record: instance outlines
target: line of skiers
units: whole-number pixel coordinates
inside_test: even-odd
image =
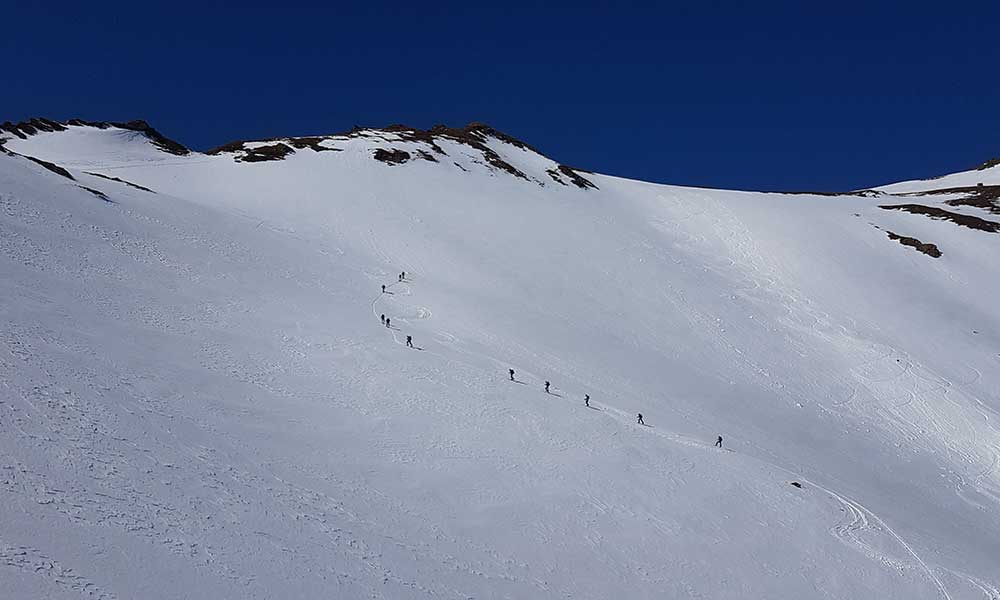
[[[391,319],[384,314],[380,314],[380,319],[383,325],[388,328],[391,328]],[[515,372],[513,368],[508,368],[509,380],[516,383]],[[646,425],[642,413],[637,413],[637,425]],[[714,447],[723,448],[723,437],[718,435]],[[410,348],[414,348],[411,335],[406,335],[406,346]],[[551,393],[550,388],[551,384],[547,379],[544,383],[545,393]],[[585,406],[590,408],[590,398],[589,394],[585,394],[584,401]],[[398,275],[398,281],[401,282],[405,281],[405,270]],[[386,293],[386,284],[381,286],[382,294]]]
[[[405,280],[405,272],[406,271],[402,272],[398,275],[398,282],[404,282]],[[387,291],[387,287],[384,283],[381,286],[381,291],[384,295]]]
[[[509,367],[508,372],[510,381],[517,382],[515,375],[515,370]],[[637,413],[637,425],[646,425],[642,413]],[[719,435],[714,445],[715,447],[722,448],[723,446],[723,437]],[[544,389],[546,393],[550,393],[551,382],[546,380],[544,383]],[[584,403],[586,407],[590,408],[590,398],[589,394],[585,394],[584,399]]]
[[[391,318],[386,317],[385,314],[380,315],[380,319],[383,325],[388,328],[391,328]],[[405,343],[408,348],[414,348],[412,340],[412,335],[407,335]]]
[[[391,329],[391,318],[387,317],[384,313],[380,315],[380,322],[387,328]],[[407,347],[414,348],[412,339],[412,335],[407,335],[405,343]],[[401,282],[405,281],[406,277],[405,271],[399,273],[398,277],[398,281]],[[387,286],[382,283],[381,288],[382,295],[383,294],[387,293]]]

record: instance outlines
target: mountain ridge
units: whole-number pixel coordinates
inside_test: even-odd
[[[64,131],[70,126],[94,127],[100,129],[115,127],[143,134],[163,151],[180,156],[190,153],[213,155],[230,154],[239,162],[261,162],[281,160],[298,150],[309,149],[319,152],[336,150],[321,143],[327,140],[346,139],[387,134],[398,136],[397,141],[417,142],[425,145],[427,150],[414,153],[398,154],[388,148],[376,159],[390,165],[398,165],[416,159],[435,162],[434,156],[443,153],[436,140],[446,139],[460,142],[482,152],[484,159],[494,167],[522,179],[529,179],[525,174],[502,159],[491,149],[483,145],[484,139],[491,138],[544,157],[548,157],[531,144],[497,129],[485,122],[473,121],[463,127],[453,127],[441,124],[424,129],[398,123],[380,127],[355,126],[346,131],[328,134],[272,137],[268,138],[235,140],[203,151],[196,151],[164,135],[145,120],[139,119],[124,122],[108,121],[89,121],[75,118],[61,121],[40,117],[34,117],[17,123],[6,121],[0,124],[0,133],[6,132],[21,139],[40,133]],[[563,176],[572,184],[582,189],[594,188],[594,184],[583,176],[594,171],[559,163],[546,174],[554,181],[566,185]],[[841,192],[806,190],[747,190],[785,194],[811,194],[835,196],[877,192],[881,188],[897,184],[883,184],[876,186]],[[1000,158],[993,158],[970,167],[967,173],[998,170]],[[933,182],[954,174],[954,172],[912,181]],[[710,186],[687,186],[705,189],[727,189]],[[0,147],[6,139],[0,135]],[[940,189],[955,188],[960,186],[948,186]],[[1000,176],[995,185],[1000,185]]]
[[[419,150],[415,153],[389,148],[374,149],[373,158],[390,165],[400,165],[414,158],[435,162],[439,161],[435,156],[448,157],[438,142],[444,140],[456,142],[479,152],[486,163],[515,177],[528,181],[529,176],[505,160],[485,142],[491,139],[548,158],[533,146],[482,122],[473,122],[463,127],[455,128],[440,124],[425,130],[397,123],[383,128],[369,128],[355,127],[345,132],[332,134],[267,138],[256,140],[238,140],[209,149],[199,154],[214,155],[232,155],[235,161],[252,163],[282,160],[300,150],[308,149],[319,152],[336,150],[323,142],[365,137],[385,137],[384,142],[410,142],[425,146],[427,150]],[[121,122],[70,120],[63,122],[37,117],[19,123],[5,122],[0,125],[0,132],[5,131],[21,139],[25,139],[36,134],[61,132],[72,126],[105,129],[114,127],[137,132],[149,138],[154,145],[168,153],[181,156],[196,152],[165,136],[143,120]],[[558,163],[545,172],[551,180],[562,185],[573,185],[581,189],[595,189],[595,185],[582,174],[589,172]],[[0,137],[0,146],[5,141]]]

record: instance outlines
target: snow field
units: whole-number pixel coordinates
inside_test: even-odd
[[[420,160],[392,167],[370,160],[371,148],[410,144],[359,139],[337,141],[340,152],[301,151],[283,161],[245,164],[224,156],[169,157],[115,131],[73,129],[8,142],[9,149],[64,165],[85,185],[107,193],[109,204],[23,158],[0,156],[0,313],[0,403],[6,501],[0,512],[0,582],[24,597],[221,597],[734,598],[765,597],[996,598],[1000,481],[995,420],[999,395],[996,237],[923,217],[877,209],[879,198],[815,197],[684,189],[591,175],[599,191],[559,187],[544,174],[552,161],[495,141],[490,146],[545,187],[457,158],[468,171]],[[938,243],[945,255],[937,261],[888,240],[873,224]],[[154,190],[147,192],[82,172],[112,175]],[[732,452],[711,447],[718,433]],[[380,326],[384,312],[398,330]],[[507,381],[508,366],[523,384]]]

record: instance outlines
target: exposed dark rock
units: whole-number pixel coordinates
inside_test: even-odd
[[[579,174],[576,169],[564,165],[560,165],[557,170],[570,179],[570,181],[582,189],[592,188],[593,189],[598,189],[597,186],[590,181]]]
[[[317,152],[330,151],[341,151],[340,149],[327,147],[320,145],[320,142],[327,138],[319,137],[300,137],[296,138],[287,138],[285,141],[296,149],[311,149]]]
[[[134,120],[123,123],[110,123],[111,126],[142,133],[151,140],[154,145],[169,153],[177,155],[186,155],[190,153],[190,150],[181,144],[164,136],[146,122],[142,120]]]
[[[259,162],[279,160],[283,160],[287,155],[296,152],[293,148],[283,143],[277,143],[249,148],[245,146],[246,142],[237,141],[207,151],[207,154],[236,153],[234,160],[238,162]]]
[[[21,131],[18,126],[9,121],[4,121],[0,126],[0,130],[7,131],[22,139],[27,139],[27,135]]]
[[[539,150],[524,142],[500,131],[484,123],[478,122],[474,122],[459,130],[446,129],[454,135],[458,137],[467,136],[473,136],[482,140],[488,137],[493,137],[521,149],[531,151],[538,154],[542,154]],[[433,131],[438,128],[444,126],[438,126],[431,130]]]
[[[574,169],[565,165],[560,165],[554,169],[548,169],[546,172],[553,180],[560,184],[565,186],[569,185],[563,178],[564,175],[572,183],[582,189],[592,188],[593,189],[598,189],[596,185],[582,176]]]
[[[521,141],[502,133],[483,123],[473,123],[463,128],[451,128],[440,124],[427,131],[400,124],[396,124],[380,130],[361,129],[356,127],[344,135],[352,137],[371,132],[382,131],[395,134],[403,141],[421,142],[427,144],[438,154],[445,155],[444,150],[438,145],[436,138],[452,140],[472,147],[479,151],[489,165],[522,179],[530,180],[525,174],[505,161],[492,149],[485,144],[486,140],[491,137],[525,150],[538,151]]]
[[[24,139],[39,132],[47,132],[62,131],[67,128],[62,124],[48,119],[40,118],[33,118],[29,120],[15,124],[8,121],[0,125],[0,130],[4,130],[12,133],[20,138]]]
[[[208,150],[205,154],[214,155],[225,153],[233,153],[237,155],[233,158],[239,162],[258,162],[274,160],[281,160],[296,149],[311,149],[317,152],[328,151],[337,152],[341,149],[325,147],[319,144],[327,138],[323,137],[299,137],[297,138],[273,138],[259,141],[275,143],[255,148],[247,148],[246,144],[254,142],[242,141],[236,141]]]
[[[485,146],[480,149],[486,161],[492,166],[502,170],[516,177],[526,180],[529,178],[522,172],[515,167],[504,161],[502,159],[495,151]]]
[[[404,163],[410,159],[411,155],[405,151],[397,149],[386,150],[386,149],[379,148],[374,151],[373,158],[391,165],[396,165]]]
[[[976,170],[985,170],[993,167],[1000,166],[1000,158],[994,158],[986,161],[977,167]]]
[[[393,124],[381,130],[375,130],[396,134],[404,141],[420,142],[430,146],[435,153],[441,155],[446,155],[445,151],[438,145],[431,131],[421,130],[401,124]],[[372,131],[370,130],[359,130],[355,129],[347,135],[356,136],[362,131]]]
[[[879,208],[887,210],[899,210],[915,214],[920,214],[928,216],[934,219],[949,220],[960,225],[974,229],[989,232],[996,233],[1000,232],[1000,223],[990,221],[977,217],[953,212],[935,207],[913,204],[902,204],[900,205],[881,205]]]
[[[480,152],[486,165],[525,180],[530,180],[526,174],[507,162],[494,150],[487,145],[487,141],[492,138],[521,149],[538,153],[535,148],[486,124],[472,123],[462,129],[438,125],[428,130],[423,130],[397,123],[381,129],[366,128],[355,126],[347,132],[325,136],[316,136],[296,138],[276,138],[267,140],[301,149],[308,148],[318,151],[339,150],[334,148],[328,148],[318,145],[321,141],[333,138],[372,137],[377,138],[382,134],[392,134],[394,137],[382,136],[384,140],[390,143],[395,140],[425,144],[431,151],[415,150],[416,158],[438,163],[438,157],[447,154],[440,144],[440,140],[448,140],[469,146]],[[377,149],[373,154],[373,158],[391,165],[401,164],[413,158],[410,152],[398,149]],[[238,141],[208,150],[208,154],[247,152],[248,156],[236,160],[274,160],[276,157],[250,157],[244,141]],[[572,183],[582,189],[597,188],[594,184],[579,174],[584,170],[561,166],[557,169]]]
[[[143,186],[134,183],[115,177],[110,176],[99,173],[91,172],[84,172],[90,175],[121,183],[134,188],[144,191],[152,193],[157,193],[152,190]]]
[[[899,241],[902,245],[912,247],[921,252],[934,258],[940,258],[942,254],[935,244],[922,242],[916,238],[901,236],[891,231],[886,230],[889,239]]]
[[[1000,185],[979,185],[974,186],[947,188],[919,192],[900,194],[901,196],[914,197],[945,194],[966,194],[964,197],[945,201],[945,204],[952,206],[971,206],[984,209],[994,214],[1000,214]]]
[[[43,118],[32,119],[32,123],[38,128],[43,131],[53,132],[54,131],[65,131],[66,127],[61,123],[51,120]]]
[[[76,118],[72,118],[67,121],[67,125],[78,126],[90,126],[99,128],[104,129],[108,128],[108,124],[93,123],[89,123],[80,119]]]
[[[82,189],[92,194],[106,202],[110,203],[114,203],[107,195],[100,191],[95,189],[84,186],[77,186]]]
[[[801,488],[800,489],[803,487],[802,484],[796,481],[793,481],[789,484],[797,488]]]
[[[282,143],[275,143],[275,144],[260,146],[253,148],[244,148],[245,155],[241,157],[237,157],[237,161],[252,162],[259,162],[277,160],[283,160],[285,156],[295,152],[292,148]]]
[[[215,155],[223,153],[239,152],[243,150],[244,148],[245,141],[234,141],[208,150],[204,153],[211,155]]]
[[[75,181],[75,178],[64,168],[58,165],[30,156],[21,154],[8,150],[7,153],[24,158],[42,166],[52,172],[69,179]]]
[[[529,180],[525,174],[505,161],[493,150],[486,146],[485,141],[491,137],[512,145],[520,149],[542,154],[538,150],[523,142],[499,131],[484,123],[474,122],[461,129],[448,128],[442,125],[436,126],[430,130],[431,134],[453,139],[471,146],[481,151],[486,161],[492,166],[524,180]]]

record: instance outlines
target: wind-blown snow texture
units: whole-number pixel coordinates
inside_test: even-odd
[[[765,194],[662,186],[573,171],[484,128],[468,139],[400,130],[234,145],[213,155],[167,153],[140,130],[82,125],[21,136],[6,133],[0,162],[0,587],[9,598],[1000,598],[1000,312],[1000,234],[882,205],[916,204],[999,222],[989,207],[945,204],[966,194],[890,195],[1000,182],[1000,167],[844,196]],[[938,259],[889,238],[888,232],[938,246]],[[257,161],[251,149],[287,145]],[[65,168],[72,180],[25,156]],[[573,184],[572,173],[597,187]]]

